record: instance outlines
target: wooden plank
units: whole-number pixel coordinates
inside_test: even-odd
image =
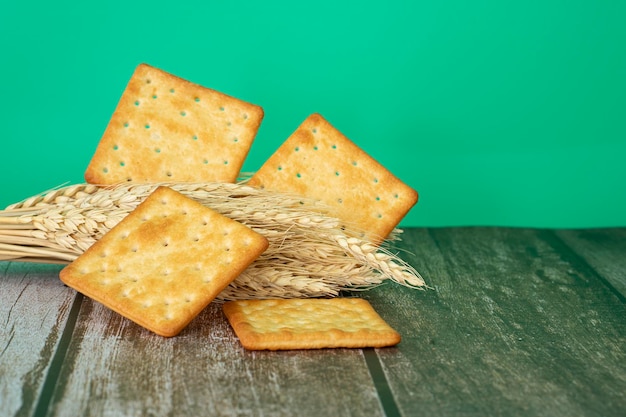
[[[0,262],[0,416],[27,416],[33,414],[45,382],[47,374],[56,351],[76,293],[63,285],[57,277],[60,266],[9,262]]]
[[[416,229],[405,232],[402,248],[412,252],[404,257],[421,272],[433,289],[423,292],[387,285],[362,295],[376,304],[381,315],[402,334],[403,340],[396,348],[377,351],[399,409],[403,415],[445,416],[450,415],[534,415],[564,416],[581,415],[621,415],[626,407],[626,310],[624,304],[603,283],[594,272],[573,264],[560,252],[564,247],[551,231],[517,229],[464,228],[460,229]]]
[[[596,229],[562,230],[557,231],[557,235],[586,262],[604,278],[624,297],[626,297],[626,228],[612,228],[608,229]]]
[[[269,352],[248,352],[241,347],[218,305],[211,305],[178,336],[168,339],[154,335],[89,299],[84,299],[79,320],[52,399],[49,415],[189,416],[193,415],[230,416],[295,415],[310,416],[329,415],[382,416],[383,411],[361,350],[333,350]]]

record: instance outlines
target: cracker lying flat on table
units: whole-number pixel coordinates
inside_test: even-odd
[[[206,88],[145,64],[137,67],[128,84],[85,172],[85,178],[88,183],[106,185],[129,181],[140,182],[182,182],[186,181],[203,182],[235,182],[254,139],[263,117],[262,108],[211,89]]]
[[[336,210],[335,215],[346,223],[364,231],[369,239],[379,243],[386,238],[417,201],[418,194],[336,129],[319,114],[310,115],[249,180],[250,185],[280,192],[289,192],[319,200]]]
[[[355,298],[336,298],[332,299],[299,299],[245,300],[231,301],[223,304],[223,310],[240,341],[245,348],[251,350],[279,350],[300,349],[381,347],[392,346],[400,342],[401,336],[380,317],[367,300]]]
[[[168,337],[176,335],[232,281],[268,247],[266,238],[247,227],[214,211],[167,187],[159,187],[139,206],[73,262],[60,271],[60,278],[64,283],[142,326],[160,335]]]

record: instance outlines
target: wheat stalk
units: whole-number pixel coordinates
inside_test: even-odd
[[[50,191],[10,206],[0,213],[0,260],[67,263],[75,259],[121,220],[160,185],[166,185],[226,216],[245,224],[267,238],[270,244],[267,250],[219,296],[219,300],[250,298],[282,298],[336,296],[340,291],[368,289],[390,280],[411,288],[422,288],[426,285],[418,272],[383,245],[376,245],[363,238],[364,234],[328,214],[329,209],[300,197],[268,192],[241,184],[209,183],[173,183],[169,184],[127,184],[106,188],[83,184],[69,186]]]

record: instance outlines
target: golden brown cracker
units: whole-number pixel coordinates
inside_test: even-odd
[[[240,341],[245,348],[251,350],[279,350],[300,349],[381,347],[392,346],[400,342],[401,336],[380,317],[367,300],[356,298],[335,298],[329,299],[240,300],[227,302],[223,306],[223,310]]]
[[[319,114],[310,115],[249,180],[250,185],[280,192],[289,192],[316,199],[335,209],[334,214],[344,222],[367,232],[367,237],[374,241],[381,242],[395,228],[417,201],[418,195],[416,191],[396,177],[384,167],[335,128]]]
[[[60,278],[67,285],[159,335],[170,337],[177,334],[256,258],[268,247],[267,239],[245,226],[214,211],[167,187],[159,187],[133,211],[79,257],[60,272]]]
[[[137,67],[128,84],[85,172],[85,178],[88,183],[106,185],[129,181],[138,182],[235,182],[254,139],[263,117],[262,108],[211,89],[193,83],[146,64],[142,64]]]

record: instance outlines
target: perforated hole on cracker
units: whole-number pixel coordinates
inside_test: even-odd
[[[176,335],[232,281],[268,247],[267,239],[245,226],[214,211],[167,187],[159,187],[140,205],[74,261],[60,272],[60,279],[71,287],[157,334],[168,337]]]
[[[275,191],[294,193],[319,200],[328,206],[334,208],[334,214],[345,222],[364,231],[369,239],[378,243],[386,238],[415,204],[418,198],[417,192],[399,179],[334,127],[319,114],[311,114],[248,181],[250,185],[264,188]]]
[[[263,111],[261,107],[193,83],[146,64],[141,64],[136,69],[124,91],[105,131],[85,172],[85,180],[90,183],[104,185],[128,181],[137,182],[191,181],[200,182],[235,182],[263,118]]]

